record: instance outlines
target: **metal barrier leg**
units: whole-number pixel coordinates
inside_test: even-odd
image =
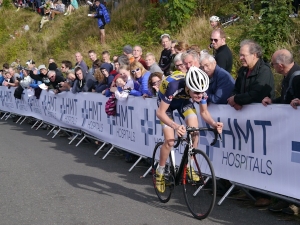
[[[43,120],[36,129],[37,130],[44,124]]]
[[[6,117],[6,119],[4,120],[6,120],[10,117],[11,113],[9,113]]]
[[[138,159],[128,171],[131,172],[131,171],[140,161],[143,157],[141,155]]]
[[[23,117],[24,116],[20,116],[18,120],[15,122],[18,123]]]
[[[249,191],[242,187],[240,187],[248,197],[254,201],[256,201],[256,200],[255,196],[254,198],[253,195],[250,194]]]
[[[77,138],[79,134],[75,134],[75,135],[72,139],[68,144],[70,144]]]
[[[85,133],[83,137],[84,138],[81,138],[79,142],[75,145],[77,147],[86,137]]]
[[[5,112],[1,118],[2,119],[6,116],[7,112]]]
[[[94,154],[95,155],[97,155],[100,150],[105,146],[106,142],[103,142],[103,145],[102,143],[101,148],[100,146]]]
[[[108,151],[103,157],[102,159],[105,159],[109,153],[113,150],[114,146],[113,144],[110,149]]]
[[[32,130],[36,125],[36,123],[37,125],[40,120],[37,120],[33,125],[31,128]]]
[[[53,126],[53,127],[47,134],[47,136],[51,133],[53,132],[56,127],[57,126]]]
[[[232,184],[232,185],[220,200],[218,203],[218,205],[221,205],[222,203],[225,199],[231,192],[235,186],[235,184]]]
[[[26,117],[19,123],[21,124],[28,118]]]
[[[152,167],[151,165],[150,168],[144,173],[142,177],[144,177],[142,178],[146,177],[146,174],[147,176],[150,171],[151,171]]]
[[[59,128],[57,132],[56,132],[52,138],[55,138],[57,134],[61,131],[61,128]]]

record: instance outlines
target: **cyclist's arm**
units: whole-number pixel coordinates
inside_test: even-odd
[[[212,127],[216,129],[217,129],[217,125],[218,125],[211,116],[208,110],[207,105],[208,104],[200,104],[202,103],[199,104],[200,110],[200,114],[202,118],[203,118],[206,123],[207,123]]]
[[[163,101],[161,101],[157,110],[156,114],[157,116],[161,121],[162,122],[167,125],[176,130],[177,129],[178,129],[180,125],[176,124],[172,119],[170,119],[166,113],[166,112],[169,107],[171,105]]]

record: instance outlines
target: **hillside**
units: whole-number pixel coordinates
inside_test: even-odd
[[[297,62],[300,62],[299,57],[299,19],[293,19],[293,23],[296,27],[292,33],[286,35],[290,36],[289,40],[281,43],[275,42],[268,43],[268,39],[272,33],[267,33],[272,29],[278,29],[278,24],[283,23],[282,18],[286,19],[286,12],[282,15],[272,15],[276,19],[268,18],[267,23],[263,24],[257,19],[249,20],[250,16],[240,9],[232,7],[234,5],[226,4],[223,8],[217,0],[212,2],[217,3],[215,8],[206,9],[196,13],[194,17],[191,17],[181,29],[174,29],[172,33],[166,18],[166,9],[162,6],[153,8],[148,0],[122,0],[117,9],[112,9],[111,5],[107,5],[111,13],[111,23],[106,26],[106,44],[102,46],[99,40],[99,31],[96,19],[87,16],[89,8],[85,5],[81,6],[76,12],[69,16],[58,15],[54,20],[45,24],[41,32],[38,32],[39,21],[41,20],[41,16],[29,9],[21,9],[17,12],[15,7],[7,0],[3,0],[7,2],[7,7],[0,7],[0,43],[1,47],[0,56],[0,64],[7,62],[11,63],[18,57],[24,65],[28,59],[34,59],[37,65],[47,63],[49,57],[53,57],[57,62],[68,59],[75,62],[74,54],[78,51],[82,53],[86,62],[89,63],[87,51],[93,49],[99,54],[105,50],[110,51],[111,55],[118,55],[122,53],[122,48],[127,44],[134,45],[138,44],[142,46],[144,54],[148,52],[153,52],[158,58],[161,51],[161,47],[159,41],[159,36],[164,33],[169,33],[173,39],[180,41],[184,41],[190,45],[194,44],[198,45],[202,49],[206,49],[209,44],[209,39],[211,30],[208,19],[204,14],[210,15],[215,14],[220,15],[224,11],[237,12],[244,16],[238,22],[231,26],[225,28],[228,37],[227,42],[228,46],[232,49],[234,56],[234,67],[232,75],[235,77],[237,68],[239,68],[239,43],[244,38],[248,38],[248,29],[256,24],[261,27],[265,26],[265,34],[262,32],[258,32],[258,39],[262,41],[262,46],[271,44],[277,48],[285,47],[293,51]],[[279,89],[279,80],[283,77],[279,75],[274,75]],[[29,25],[30,30],[25,32],[23,26]],[[278,36],[282,35],[280,30]]]

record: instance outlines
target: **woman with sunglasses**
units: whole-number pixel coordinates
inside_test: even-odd
[[[148,82],[150,74],[150,72],[145,69],[140,62],[134,62],[130,64],[130,68],[131,74],[134,79],[136,82],[135,88],[132,90],[131,90],[130,94],[136,96],[141,96],[145,94],[149,96],[152,96],[152,93],[149,91],[148,86]]]
[[[153,96],[157,96],[157,92],[158,94],[160,84],[163,78],[163,74],[158,72],[153,72],[155,73],[151,73],[150,77],[149,75],[148,83],[148,87],[151,92]],[[148,95],[144,94],[143,97],[148,97]]]

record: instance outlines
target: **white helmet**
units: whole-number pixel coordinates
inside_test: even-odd
[[[220,21],[220,18],[217,16],[211,16],[210,19],[210,21],[216,22]]]
[[[195,92],[204,92],[208,89],[209,85],[209,78],[207,74],[202,70],[197,67],[193,66],[191,67],[190,67],[186,75],[186,84],[189,89]]]

